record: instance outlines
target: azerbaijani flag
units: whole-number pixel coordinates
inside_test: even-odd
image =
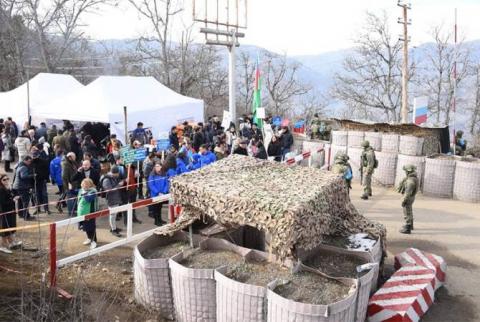
[[[263,123],[262,119],[257,118],[257,109],[262,107],[261,96],[261,79],[259,65],[259,59],[257,55],[257,58],[255,72],[254,86],[253,95],[253,101],[252,99],[253,106],[252,110],[253,114],[253,122],[257,124],[259,128],[263,128]]]
[[[414,124],[419,125],[420,125],[427,122],[428,108],[428,97],[419,97],[414,99]]]

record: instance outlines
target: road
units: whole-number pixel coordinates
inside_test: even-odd
[[[435,303],[422,320],[434,322],[453,321],[459,322],[480,321],[480,205],[445,199],[428,198],[420,194],[414,204],[414,223],[415,229],[411,235],[405,235],[398,232],[403,224],[403,215],[401,206],[400,195],[392,189],[374,187],[373,196],[369,201],[360,200],[361,188],[358,184],[354,184],[351,194],[351,200],[360,212],[369,218],[383,223],[387,228],[387,246],[388,252],[387,265],[387,272],[393,272],[393,255],[409,247],[413,247],[440,255],[446,259],[448,267],[446,287],[439,290],[436,295]]]

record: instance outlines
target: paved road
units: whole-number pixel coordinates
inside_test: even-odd
[[[400,204],[400,195],[392,189],[375,187],[373,191],[374,197],[367,201],[360,200],[361,187],[355,183],[350,197],[359,211],[368,217],[384,224],[387,228],[387,240],[388,256],[387,263],[391,272],[393,264],[393,255],[409,247],[415,247],[445,257],[448,267],[447,286],[437,292],[437,297],[434,305],[422,321],[440,322],[447,321],[465,322],[470,321],[480,321],[480,205],[445,199],[430,198],[419,195],[414,205],[415,229],[411,235],[404,235],[397,232],[403,224],[403,216]]]

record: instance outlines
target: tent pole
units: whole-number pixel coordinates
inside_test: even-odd
[[[27,81],[27,117],[29,127],[31,124],[31,120],[30,105],[30,89],[29,82],[30,78],[29,75],[29,71],[27,67],[26,71]]]
[[[127,115],[127,107],[125,106],[123,107],[124,111],[124,123],[125,139],[125,145],[128,145],[128,140],[129,142],[128,137],[129,139],[128,134]]]

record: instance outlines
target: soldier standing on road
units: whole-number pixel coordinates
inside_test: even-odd
[[[418,190],[418,180],[416,171],[416,167],[413,165],[407,165],[402,168],[406,173],[406,177],[403,179],[398,188],[398,192],[404,195],[402,203],[403,210],[405,222],[405,224],[399,232],[405,234],[410,234],[413,229],[413,213],[412,206],[415,200],[415,197]]]
[[[348,161],[349,159],[348,155],[344,153],[338,153],[335,157],[334,165],[332,169],[333,173],[335,173],[341,175],[345,182],[347,192],[348,194],[351,188],[352,172],[352,171],[351,167]]]
[[[360,159],[361,167],[360,171],[362,175],[362,183],[364,188],[364,192],[361,198],[367,201],[369,197],[372,196],[372,191],[371,187],[372,177],[375,168],[377,168],[377,162],[375,154],[374,149],[370,146],[369,141],[363,141],[362,143],[363,151],[361,155],[361,161]]]

